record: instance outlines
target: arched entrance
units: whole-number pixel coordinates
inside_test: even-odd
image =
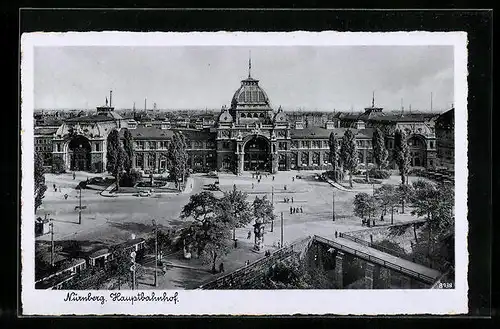
[[[271,165],[270,146],[268,140],[261,136],[256,136],[246,142],[244,148],[244,171],[271,171]]]
[[[70,171],[86,171],[90,170],[91,158],[91,147],[90,143],[88,139],[82,136],[76,136],[70,141],[68,146],[69,150],[70,162]]]

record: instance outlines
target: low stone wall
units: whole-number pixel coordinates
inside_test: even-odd
[[[413,225],[417,225],[417,236],[420,232],[420,228],[426,222],[422,220],[418,220],[405,223],[362,230],[349,232],[345,234],[370,243],[371,241],[370,237],[371,235],[374,243],[380,242],[384,240],[390,240],[395,242],[408,253],[412,252],[411,241],[415,242],[414,236]]]
[[[203,289],[207,290],[214,289],[250,289],[260,283],[268,270],[275,263],[289,258],[294,255],[299,255],[300,258],[308,248],[312,240],[312,237],[306,237],[274,252],[269,256],[265,256],[246,266],[202,285],[197,289]]]

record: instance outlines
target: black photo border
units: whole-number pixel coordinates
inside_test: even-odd
[[[466,31],[468,35],[468,113],[468,160],[469,180],[468,184],[469,256],[469,318],[487,318],[491,316],[492,302],[492,204],[492,114],[493,100],[492,77],[492,49],[493,43],[492,12],[487,10],[357,10],[263,9],[142,9],[27,9],[16,9],[17,16],[10,15],[15,11],[4,11],[5,25],[11,27],[7,38],[11,45],[3,55],[9,56],[10,73],[18,82],[9,94],[9,108],[18,108],[17,124],[5,124],[7,158],[12,160],[2,162],[2,172],[10,184],[4,191],[3,204],[14,210],[17,222],[11,216],[3,222],[18,233],[5,235],[2,242],[7,244],[3,250],[16,252],[6,252],[3,269],[12,283],[4,285],[0,307],[2,320],[15,318],[21,309],[19,280],[20,276],[20,178],[20,88],[19,67],[20,35],[25,32],[43,31],[52,32],[79,31],[135,31],[139,32],[160,31],[186,32],[191,31],[320,31],[324,30],[377,32],[396,31]],[[239,327],[259,325],[253,320],[240,324],[241,317],[222,317],[223,321],[229,320]],[[90,326],[96,319],[90,318],[83,321],[72,321],[72,326],[83,324]],[[319,326],[327,325],[328,317],[312,320]],[[385,319],[368,317],[367,321],[375,325]],[[184,317],[176,317],[177,325],[183,328]],[[34,318],[24,318],[17,322],[26,325]],[[412,316],[407,319],[401,319],[401,325],[405,322],[423,316]],[[205,319],[204,326],[213,324],[212,319]],[[121,320],[131,321],[130,317],[120,316]],[[43,318],[43,322],[48,321],[52,322],[51,318]]]

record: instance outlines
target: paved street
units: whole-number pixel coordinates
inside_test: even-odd
[[[78,204],[78,192],[75,188],[79,181],[87,179],[88,173],[78,172],[74,181],[71,173],[59,175],[47,174],[46,179],[48,190],[41,209],[37,212],[37,216],[43,216],[47,212],[49,217],[54,219],[54,240],[78,240],[90,250],[95,246],[103,244],[111,245],[129,240],[133,237],[145,237],[152,234],[152,219],[164,227],[176,227],[184,223],[179,217],[182,207],[188,202],[190,195],[202,191],[205,184],[213,183],[215,179],[200,175],[193,175],[193,187],[190,193],[177,193],[157,195],[150,197],[140,197],[125,195],[114,197],[105,197],[100,195],[100,191],[90,190],[82,190],[82,205],[86,207],[82,212],[82,224],[78,225],[78,211],[74,209]],[[239,176],[228,174],[220,174],[220,186],[222,191],[230,190],[235,183],[237,188],[248,193],[250,203],[257,196],[266,195],[274,201],[277,218],[271,233],[271,225],[267,225],[264,243],[267,248],[275,248],[281,237],[280,214],[283,213],[283,236],[286,244],[306,236],[315,234],[330,238],[334,237],[335,231],[344,232],[363,229],[360,219],[352,215],[352,202],[356,193],[344,191],[335,190],[335,204],[336,222],[332,221],[332,203],[334,188],[326,182],[316,180],[314,171],[301,172],[291,171],[273,175],[263,176],[260,182],[249,173]],[[210,267],[196,260],[186,261],[178,257],[168,260],[174,264],[183,264],[190,263],[201,270],[196,271],[179,267],[168,268],[168,277],[160,279],[159,285],[163,288],[182,287],[196,285],[214,275],[204,271]],[[251,251],[253,240],[253,226],[236,230],[236,237],[239,241],[239,246],[223,259],[227,272],[243,266],[245,261],[255,259],[260,255]],[[409,214],[397,214],[394,223],[415,220]],[[356,184],[355,189],[372,193],[372,185]],[[290,214],[290,207],[299,208],[299,213]],[[36,239],[41,240],[50,240],[50,234]],[[391,177],[390,181],[397,184],[399,177]],[[252,232],[251,239],[247,239],[248,231]],[[57,186],[58,192],[54,192],[53,184]],[[285,198],[290,199],[288,203],[283,202]],[[301,178],[292,178],[299,174]],[[67,192],[68,198],[63,197]],[[221,191],[215,195],[222,195]]]

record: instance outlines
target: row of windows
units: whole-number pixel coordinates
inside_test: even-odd
[[[35,151],[52,152],[52,146],[35,146]]]
[[[265,116],[265,114],[263,113],[241,113],[241,118],[264,118]]]
[[[134,148],[139,149],[168,149],[170,141],[158,141],[160,142],[152,141],[135,141],[134,144]],[[215,142],[211,141],[205,141],[207,142],[199,141],[187,141],[186,144],[187,149],[211,149],[215,148]]]
[[[52,144],[52,140],[51,139],[43,138],[36,138],[35,140],[35,144]]]

